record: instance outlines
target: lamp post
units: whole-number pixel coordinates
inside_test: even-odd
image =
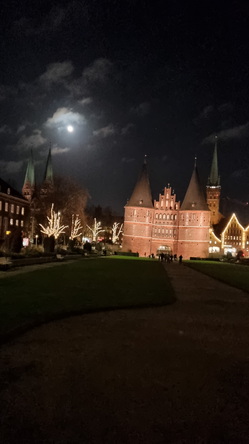
[[[6,248],[7,252],[6,250],[6,256],[9,252],[10,247],[9,242],[11,231],[7,230],[6,233],[6,237],[7,241],[6,244],[7,244]]]
[[[37,248],[38,235],[37,233],[35,236],[35,242]]]

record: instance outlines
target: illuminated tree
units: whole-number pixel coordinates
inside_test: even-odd
[[[116,243],[119,238],[120,234],[123,232],[122,227],[123,229],[123,224],[122,224],[115,222],[113,223],[112,232],[112,242],[115,243]]]
[[[48,235],[48,237],[52,236],[56,239],[60,236],[58,235],[65,233],[65,231],[64,230],[69,226],[65,225],[61,225],[61,214],[60,212],[56,213],[54,210],[54,203],[52,203],[50,212],[50,216],[51,217],[47,216],[48,223],[47,227],[45,227],[41,224],[39,224],[42,228],[41,232]]]
[[[100,233],[104,231],[101,226],[101,222],[97,222],[96,218],[94,218],[94,222],[92,227],[91,227],[87,225],[88,229],[92,232],[92,238],[95,243],[97,239],[97,238]]]
[[[47,216],[50,215],[50,209],[53,202],[55,211],[60,211],[63,221],[67,226],[71,227],[72,219],[72,214],[76,215],[77,214],[83,226],[86,220],[85,208],[86,206],[88,195],[87,191],[80,185],[71,178],[55,176],[53,186],[45,193],[43,187],[38,194],[38,200],[36,206],[36,217],[39,224],[45,225]],[[70,237],[70,228],[68,234]]]
[[[82,232],[79,231],[82,230],[81,221],[78,214],[77,216],[76,214],[76,218],[74,214],[72,215],[71,230],[71,236],[70,234],[71,239],[74,239],[82,235]]]

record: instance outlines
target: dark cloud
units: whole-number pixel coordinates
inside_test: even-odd
[[[134,158],[130,158],[124,157],[121,159],[121,163],[122,162],[127,164],[132,163],[136,160]]]
[[[93,131],[93,135],[98,137],[101,138],[105,138],[109,136],[113,136],[117,131],[112,123],[110,123],[110,124],[97,130],[95,130]]]
[[[48,66],[45,73],[42,74],[39,79],[46,84],[46,86],[50,84],[63,82],[65,78],[69,77],[72,73],[74,69],[73,65],[71,61],[63,61],[65,62],[57,63],[53,63]]]
[[[131,113],[135,114],[141,117],[145,116],[145,115],[149,114],[150,110],[151,110],[151,106],[149,102],[143,102],[138,105],[139,106],[133,107],[131,109]]]
[[[20,172],[23,166],[23,160],[18,160],[20,161],[0,161],[0,170],[2,173],[3,174],[15,174]]]
[[[135,127],[136,126],[132,123],[128,123],[128,124],[124,126],[121,130],[121,135],[124,135],[122,136],[129,134]]]
[[[209,143],[213,143],[215,139],[216,134],[218,138],[218,140],[228,141],[226,140],[235,139],[240,139],[246,137],[248,137],[249,133],[249,122],[245,123],[245,124],[226,129],[214,134],[212,134],[205,138],[202,142],[204,144]]]
[[[232,103],[227,102],[229,103],[225,103],[221,104],[218,108],[218,111],[221,113],[231,113],[233,111],[233,107]]]
[[[11,128],[7,125],[5,124],[1,126],[0,129],[0,134],[3,133],[7,134],[11,134],[12,132]]]
[[[35,149],[39,148],[43,146],[48,142],[46,138],[43,137],[41,130],[37,129],[35,129],[29,136],[23,135],[19,138],[18,142],[17,140],[16,148],[22,152],[29,149],[33,148]]]

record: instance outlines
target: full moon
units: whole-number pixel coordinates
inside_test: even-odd
[[[70,133],[71,133],[75,130],[74,129],[72,125],[68,125],[67,127],[67,131]]]

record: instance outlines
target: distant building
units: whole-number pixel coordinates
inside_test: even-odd
[[[135,187],[131,197],[125,207],[123,242],[123,251],[138,252],[140,256],[148,256],[152,254],[156,255],[162,253],[182,255],[185,259],[192,256],[201,257],[207,257],[209,253],[209,244],[210,212],[203,192],[200,183],[197,167],[195,162],[193,173],[184,199],[182,205],[177,200],[175,194],[169,186],[164,188],[164,193],[159,195],[159,199],[152,202],[152,198],[147,169],[147,163],[145,158],[141,174]]]
[[[182,255],[186,259],[192,257],[220,256],[229,252],[235,255],[242,249],[245,255],[249,255],[249,225],[243,228],[235,214],[227,219],[219,212],[221,189],[218,168],[217,145],[216,137],[211,169],[206,188],[206,198],[203,192],[200,182],[197,167],[195,163],[191,179],[182,204],[177,200],[176,195],[170,186],[164,188],[163,194],[159,194],[159,199],[152,201],[151,191],[148,174],[146,157],[139,177],[130,199],[125,206],[123,242],[123,251],[137,253],[141,256],[157,255],[162,253]]]
[[[42,210],[42,204],[50,192],[52,192],[54,183],[52,163],[51,152],[51,148],[50,146],[48,154],[43,181],[41,185],[37,185],[35,177],[35,170],[32,149],[30,156],[27,167],[23,186],[22,191],[23,197],[29,202],[30,206],[30,214],[29,227],[28,231],[31,242],[33,242],[35,234],[39,230],[37,220]]]
[[[6,237],[12,235],[18,228],[22,231],[27,231],[29,218],[29,202],[16,190],[4,180],[0,179],[0,247],[6,239]]]

